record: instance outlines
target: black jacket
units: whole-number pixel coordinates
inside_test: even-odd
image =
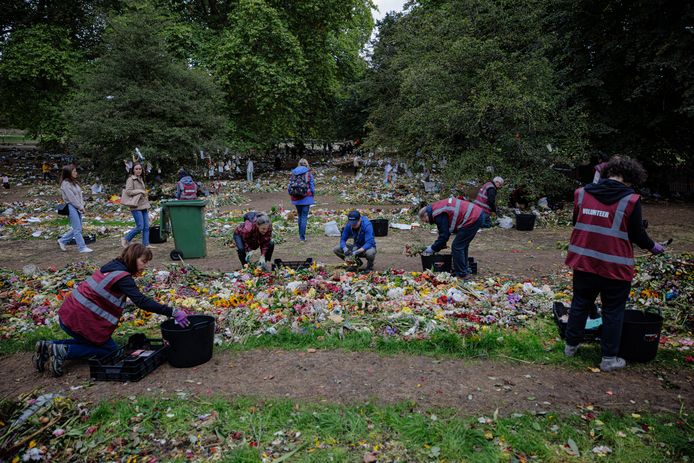
[[[136,284],[132,276],[130,274],[115,283],[112,287],[114,290],[120,292],[126,296],[138,307],[143,310],[171,317],[173,312],[173,308],[159,303],[141,293]],[[101,272],[124,271],[129,272],[124,262],[114,259],[100,268]]]
[[[616,203],[625,196],[636,193],[633,189],[616,180],[606,179],[596,184],[589,184],[585,186],[585,192],[590,194],[603,204],[610,205]],[[654,242],[647,234],[643,225],[641,201],[639,199],[636,203],[632,212],[628,220],[627,228],[630,241],[634,243],[643,249],[651,250],[654,246]],[[576,210],[574,210],[573,223],[575,225],[577,218]]]

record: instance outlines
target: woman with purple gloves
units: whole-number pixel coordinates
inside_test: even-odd
[[[302,242],[306,241],[305,235],[310,207],[314,202],[315,188],[313,176],[310,170],[308,161],[302,158],[299,162],[297,167],[292,170],[288,187],[288,192],[291,197],[291,203],[296,206],[298,217],[299,237]]]
[[[33,364],[38,372],[43,372],[47,361],[51,372],[55,377],[63,375],[63,365],[65,360],[107,356],[119,348],[111,336],[118,326],[128,297],[140,309],[174,318],[177,324],[185,327],[189,324],[186,312],[159,303],[142,294],[138,288],[133,277],[142,273],[152,258],[152,251],[141,244],[132,244],[123,250],[121,256],[107,263],[74,289],[64,301],[58,312],[60,327],[71,337],[67,339],[48,341],[37,341]]]

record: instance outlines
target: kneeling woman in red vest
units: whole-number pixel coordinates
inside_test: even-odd
[[[33,361],[36,371],[43,372],[47,361],[51,372],[54,376],[62,376],[64,360],[106,356],[119,348],[111,336],[118,326],[127,297],[142,310],[172,317],[182,326],[188,326],[186,312],[159,303],[149,298],[140,292],[133,278],[141,273],[152,258],[152,252],[140,243],[129,245],[122,253],[120,257],[109,262],[73,290],[63,303],[58,313],[60,326],[72,338],[63,340],[45,341],[38,341]]]

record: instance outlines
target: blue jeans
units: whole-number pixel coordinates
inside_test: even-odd
[[[298,216],[299,237],[303,242],[306,238],[305,236],[308,219],[310,209],[310,205],[296,205]]]
[[[148,210],[132,210],[131,212],[134,218],[136,225],[136,227],[129,231],[125,236],[126,241],[130,242],[138,233],[142,232],[142,244],[148,247],[149,243],[149,225]]]
[[[493,224],[492,223],[491,216],[485,212],[483,212],[482,215],[483,219],[482,228],[492,228]]]
[[[67,346],[67,354],[66,359],[80,359],[94,357],[104,357],[112,353],[120,347],[116,343],[111,337],[103,345],[96,345],[76,334],[60,322],[60,326],[72,339],[50,341],[55,344],[63,344]]]
[[[452,243],[452,261],[454,274],[459,277],[464,277],[471,273],[470,270],[468,258],[469,245],[476,235],[483,223],[484,217],[481,215],[471,226],[458,230],[455,238]]]
[[[68,232],[59,238],[59,241],[64,244],[74,238],[77,245],[80,251],[86,248],[86,245],[82,233],[82,224],[81,213],[72,204],[68,204],[69,215],[69,219],[72,229]]]

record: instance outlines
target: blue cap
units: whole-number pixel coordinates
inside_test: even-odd
[[[355,224],[360,220],[361,216],[359,212],[355,210],[352,211],[348,213],[348,222],[351,226]]]

